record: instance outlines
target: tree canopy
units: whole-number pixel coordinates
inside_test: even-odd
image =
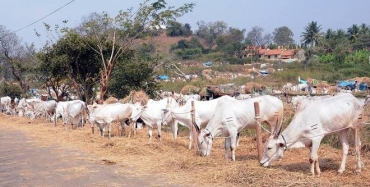
[[[294,37],[294,35],[292,31],[286,26],[281,26],[283,27],[276,28],[273,33],[273,40],[276,45],[284,46],[288,46],[294,43],[293,35]]]

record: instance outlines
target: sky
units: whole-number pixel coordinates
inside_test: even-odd
[[[271,33],[277,28],[283,26],[289,27],[293,31],[295,43],[300,43],[300,37],[306,26],[312,21],[316,21],[324,31],[330,28],[334,30],[341,29],[345,30],[354,24],[360,24],[364,23],[370,26],[370,0],[266,0],[262,1],[257,0],[166,0],[168,5],[178,7],[186,3],[196,3],[194,10],[177,19],[177,22],[190,24],[193,31],[198,30],[197,21],[212,22],[223,21],[230,27],[241,29],[246,29],[247,34],[253,27],[258,26],[264,29],[264,34]],[[53,26],[56,25],[64,26],[63,21],[68,20],[67,26],[72,28],[80,24],[83,17],[95,12],[100,13],[104,11],[108,13],[113,18],[119,11],[137,7],[144,0],[9,0],[1,2],[0,11],[0,25],[5,26],[7,30],[16,31],[17,36],[21,38],[23,42],[29,44],[34,43],[37,48],[41,48],[46,43],[46,31],[43,22]],[[36,37],[35,30],[43,36]]]

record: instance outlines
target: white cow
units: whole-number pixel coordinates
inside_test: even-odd
[[[51,120],[56,126],[57,119],[61,117],[62,119],[63,124],[65,125],[67,122],[68,121],[67,116],[65,112],[68,107],[68,104],[73,103],[81,103],[81,105],[85,105],[86,106],[84,102],[80,100],[74,100],[70,101],[59,101],[57,104],[54,115],[52,117],[51,115]]]
[[[256,123],[255,118],[254,102],[259,102],[260,114],[260,118],[261,122],[267,122],[269,125],[272,132],[275,129],[280,129],[283,116],[283,102],[274,96],[266,95],[246,100],[241,100],[233,101],[226,98],[219,100],[214,115],[205,128],[200,133],[198,137],[199,150],[202,156],[206,156],[210,155],[211,147],[212,149],[213,138],[217,135],[221,133],[226,136],[225,145],[226,152],[225,157],[228,158],[229,148],[231,149],[232,155],[232,160],[235,160],[235,150],[237,143],[237,134],[244,128],[250,128],[255,127]]]
[[[187,95],[186,94],[184,95],[180,94],[182,95],[178,98],[177,99],[175,98],[177,102],[181,105],[184,105],[188,100],[193,99],[197,101],[200,101],[200,96],[199,94],[195,94]]]
[[[193,134],[191,131],[193,124],[192,125],[191,108],[191,104],[193,100],[194,102],[195,114],[195,122],[197,126],[198,132],[200,128],[200,127],[207,124],[211,119],[215,111],[217,103],[221,98],[228,98],[232,100],[236,100],[235,99],[229,96],[223,96],[221,97],[213,100],[207,101],[199,101],[192,99],[188,100],[185,105],[166,109],[162,110],[164,111],[164,115],[162,117],[162,122],[164,123],[168,123],[173,120],[177,121],[182,125],[190,129],[189,146],[190,150],[192,146]],[[174,132],[177,132],[177,129],[173,129]]]
[[[162,119],[162,109],[170,108],[174,107],[178,107],[179,105],[174,98],[170,97],[169,97],[156,101],[150,99],[148,102],[146,106],[143,106],[139,103],[135,103],[133,107],[132,116],[131,114],[131,119],[134,123],[139,118],[141,118],[148,127],[149,140],[152,136],[153,127],[157,125],[158,131],[158,135],[160,142],[161,140],[161,125],[163,124]],[[173,136],[175,140],[177,137],[177,122],[175,121],[171,124],[173,131]]]
[[[177,99],[177,102],[181,105],[185,104],[188,100],[192,99],[198,101],[200,101],[200,95],[198,94],[192,94],[190,95],[181,95],[181,97]]]
[[[10,108],[11,102],[11,98],[8,96],[4,96],[6,97],[1,97],[0,100],[0,105],[2,112],[4,111],[8,111]]]
[[[42,100],[38,99],[27,99],[23,98],[19,100],[16,110],[18,113],[18,114],[20,117],[26,114],[27,112],[27,114],[31,114],[32,113],[28,107],[27,102],[39,102]],[[29,115],[28,117],[30,117]]]
[[[127,104],[129,103],[124,104],[120,103],[115,103],[113,104],[98,105],[96,104],[87,106],[88,110],[88,120],[90,123],[92,129],[92,133],[94,133],[94,124],[98,126],[101,133],[101,136],[104,137],[105,126],[108,125],[108,137],[111,138],[111,123],[114,122],[118,122],[121,124],[122,130],[123,132],[125,121],[129,119],[131,115],[132,111],[132,104]]]
[[[250,94],[238,94],[233,97],[238,100],[243,100],[252,98],[252,95]]]
[[[326,95],[324,96],[316,96],[312,97],[308,96],[296,96],[292,97],[292,101],[293,109],[297,112],[301,111],[302,110],[310,103],[314,101],[319,100],[325,99],[333,97],[332,95]]]
[[[27,108],[29,108],[32,112],[33,110],[33,115],[31,115],[30,119],[32,120],[37,116],[41,116],[39,115],[45,114],[45,117],[47,120],[50,119],[51,114],[55,112],[55,110],[57,103],[55,100],[51,100],[47,101],[37,101],[27,102],[26,100]]]
[[[315,166],[318,176],[321,173],[319,165],[317,152],[321,141],[326,135],[336,133],[341,141],[343,149],[343,155],[341,164],[338,172],[341,173],[345,170],[345,164],[349,146],[347,135],[349,128],[355,128],[355,138],[357,161],[357,172],[361,172],[360,147],[360,140],[361,124],[359,127],[359,118],[361,115],[363,110],[361,102],[351,94],[341,94],[333,97],[312,102],[300,112],[296,114],[291,122],[285,130],[280,134],[276,132],[274,137],[270,137],[266,142],[263,157],[260,165],[267,166],[273,161],[284,156],[282,155],[286,149],[295,148],[306,147],[310,149],[310,171],[313,176],[315,173]]]
[[[83,117],[86,110],[86,103],[80,100],[74,100],[66,103],[66,105],[62,105],[63,109],[62,120],[63,118],[63,125],[65,125],[69,122],[68,121],[71,123],[72,129],[74,124],[74,123],[77,119],[77,122],[78,120],[77,127],[80,125],[84,126],[84,121]]]

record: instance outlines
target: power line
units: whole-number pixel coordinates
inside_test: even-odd
[[[74,0],[71,1],[59,8],[45,16],[35,21],[30,24],[29,24],[26,26],[12,32],[13,33],[17,32],[26,28],[36,23],[49,16],[53,14],[66,6],[72,3]]]

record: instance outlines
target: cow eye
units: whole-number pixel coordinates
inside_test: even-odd
[[[273,148],[269,147],[268,146],[268,150],[271,150]]]

